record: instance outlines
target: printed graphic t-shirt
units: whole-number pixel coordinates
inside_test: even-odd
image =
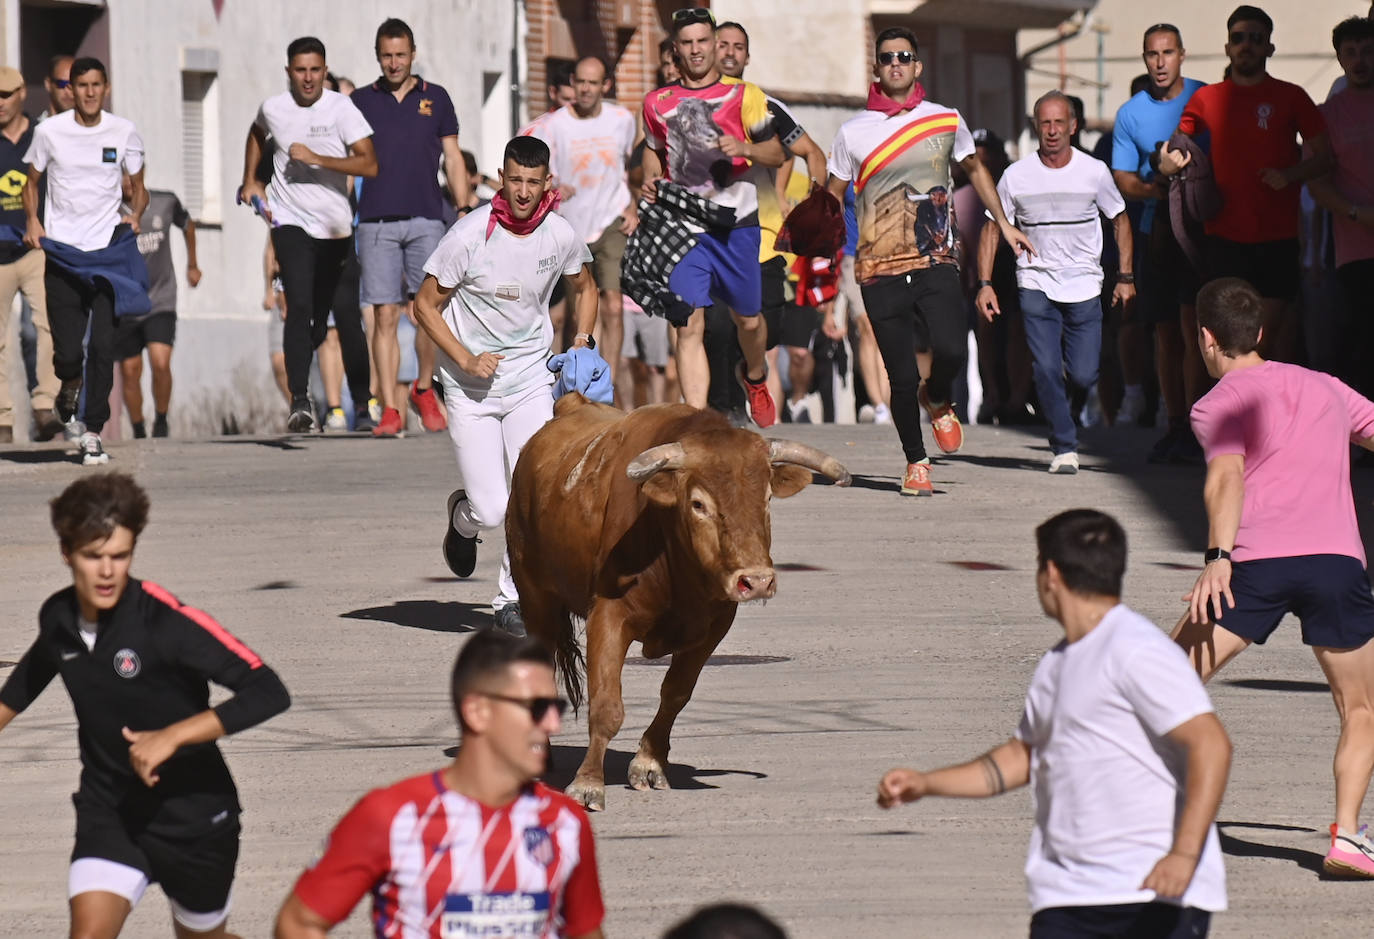
[[[748,171],[751,163],[742,157],[730,158],[718,147],[722,134],[752,142],[763,142],[776,135],[765,95],[755,84],[723,75],[716,83],[702,88],[689,88],[677,83],[660,88],[645,97],[643,113],[647,145],[661,155],[666,178],[720,205],[734,208],[737,228],[757,224],[758,190]]]
[[[531,234],[517,237],[498,224],[487,238],[490,205],[465,214],[445,235],[423,268],[446,289],[456,287],[442,314],[457,339],[475,356],[489,351],[504,356],[491,379],[477,379],[441,356],[442,367],[461,388],[475,396],[515,394],[539,384],[553,385],[554,377],[545,366],[554,335],[547,307],[556,282],[564,275],[572,276],[593,259],[587,247],[564,218],[551,212]]]
[[[304,904],[334,925],[345,919],[364,894],[372,893],[375,935],[456,939],[484,936],[538,936],[553,939],[587,934],[601,926],[604,914],[591,827],[584,810],[565,795],[535,782],[512,803],[499,809],[484,805],[447,788],[439,771],[371,791],[348,812],[331,833],[322,858],[300,877],[293,891]]]
[[[1326,132],[1326,124],[1318,108],[1300,86],[1269,77],[1256,86],[1240,86],[1229,80],[1199,88],[1185,106],[1178,129],[1193,138],[1210,131],[1212,169],[1224,203],[1219,215],[1206,222],[1206,233],[1244,244],[1297,238],[1299,229],[1301,186],[1295,184],[1275,192],[1261,180],[1261,171],[1267,168],[1286,169],[1300,162],[1299,134],[1306,141]]]
[[[910,111],[891,117],[870,109],[844,123],[834,138],[828,169],[836,178],[854,183],[859,235],[855,275],[861,284],[940,263],[959,264],[957,221],[953,209],[951,164],[975,153],[973,138],[959,111],[926,100]]]
[[[140,220],[140,232],[137,238],[138,249],[144,258],[148,270],[149,280],[148,294],[152,313],[176,312],[177,286],[169,235],[173,226],[185,230],[189,215],[174,192],[159,190],[149,190],[149,203]]]
[[[25,162],[46,175],[47,199],[43,224],[48,238],[88,251],[107,247],[119,223],[122,200],[122,174],[137,174],[144,166],[144,144],[134,125],[127,119],[102,111],[98,124],[88,127],[77,123],[74,109],[44,120],[35,130]]]
[[[532,134],[548,143],[551,153],[551,169],[557,183],[573,186],[573,195],[561,203],[558,210],[585,243],[595,242],[629,205],[631,197],[626,179],[626,164],[632,151],[637,130],[633,115],[626,108],[603,101],[599,115],[581,119],[571,105],[551,113],[547,119],[532,126]]]

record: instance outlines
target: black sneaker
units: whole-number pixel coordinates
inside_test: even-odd
[[[82,384],[82,378],[78,377],[63,381],[55,401],[55,407],[58,417],[64,425],[71,422],[77,411]]]
[[[145,423],[141,422],[131,422],[132,432],[133,439],[143,439],[147,437]]]
[[[315,420],[312,407],[308,398],[298,398],[293,401],[287,423],[288,430],[293,433],[308,433],[315,427]]]
[[[527,634],[519,603],[512,603],[494,611],[495,628],[515,638],[525,638]]]
[[[447,501],[448,517],[448,528],[443,544],[444,557],[451,571],[459,577],[467,578],[475,571],[476,558],[476,546],[481,542],[477,536],[465,537],[453,526],[453,514],[455,506],[467,496],[462,489],[453,491]]]
[[[377,427],[376,422],[372,420],[370,413],[367,407],[363,407],[355,412],[354,432],[363,432],[370,433]]]
[[[156,416],[152,431],[152,438],[165,438],[169,436],[169,430],[167,421],[165,416]]]

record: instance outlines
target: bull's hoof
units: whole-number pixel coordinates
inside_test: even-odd
[[[589,811],[605,811],[605,790],[604,781],[584,778],[579,776],[565,790],[566,794],[581,804]]]
[[[671,789],[665,766],[658,760],[643,754],[638,754],[630,764],[628,774],[628,782],[633,789],[641,791],[651,789]]]

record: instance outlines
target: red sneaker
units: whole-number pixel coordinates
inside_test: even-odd
[[[380,437],[404,437],[404,423],[398,410],[394,408],[385,408],[381,420],[373,430],[373,435]]]
[[[737,379],[746,392],[750,415],[756,425],[762,429],[777,423],[776,405],[766,385],[767,372],[757,383],[747,378],[744,362],[739,362],[736,371]]]
[[[929,413],[932,423],[932,432],[936,443],[944,453],[956,453],[961,447],[964,440],[962,426],[951,404],[947,403],[937,408],[931,406],[925,383],[921,383],[918,390],[918,403]]]
[[[445,414],[437,399],[432,387],[422,391],[418,390],[418,382],[412,384],[409,399],[420,415],[422,425],[427,432],[438,432],[447,429],[447,423]]]
[[[933,496],[933,485],[930,478],[930,465],[928,461],[908,464],[900,493],[904,496]]]

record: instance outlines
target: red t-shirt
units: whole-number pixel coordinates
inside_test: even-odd
[[[1238,242],[1253,243],[1296,238],[1299,230],[1301,185],[1293,184],[1278,192],[1264,184],[1259,175],[1265,168],[1288,169],[1302,160],[1298,136],[1307,141],[1326,132],[1325,120],[1302,87],[1267,76],[1258,86],[1240,86],[1229,80],[1199,88],[1186,105],[1178,129],[1191,136],[1210,133],[1213,173],[1225,203],[1220,213],[1206,224],[1206,233]]]
[[[372,918],[376,937],[425,936],[431,939],[516,935],[556,939],[587,934],[600,926],[604,916],[591,826],[583,808],[563,794],[535,782],[510,805],[495,809],[448,789],[438,771],[369,792],[333,829],[322,858],[299,878],[294,892],[305,905],[333,924],[344,920],[365,893],[373,894]]]

